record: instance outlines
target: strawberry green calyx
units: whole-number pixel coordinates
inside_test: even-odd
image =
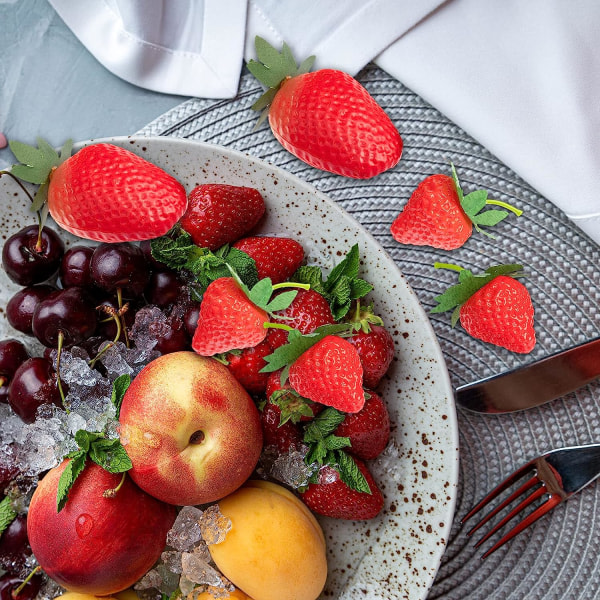
[[[519,264],[503,264],[490,267],[480,274],[474,274],[469,270],[453,264],[443,263],[435,263],[434,268],[442,268],[458,272],[459,283],[449,288],[445,293],[434,298],[438,304],[431,310],[431,313],[440,313],[452,310],[451,324],[453,328],[459,320],[459,314],[461,306],[476,292],[496,277],[502,275],[516,278],[524,276],[523,266]]]
[[[514,213],[517,217],[521,216],[523,211],[507,203],[501,201],[489,199],[487,190],[476,190],[465,195],[461,187],[454,165],[451,162],[452,177],[458,196],[461,207],[467,216],[471,221],[476,231],[495,240],[495,237],[481,227],[490,227],[496,225],[507,217],[509,213],[507,211]],[[501,210],[493,209],[483,211],[483,208],[488,205],[498,206],[507,210]]]
[[[290,388],[283,388],[274,391],[269,398],[269,402],[277,406],[281,410],[280,421],[280,426],[289,421],[295,424],[301,421],[302,417],[313,417],[312,401],[303,397],[294,390]]]
[[[255,47],[258,61],[251,59],[247,64],[248,70],[264,85],[269,89],[252,105],[252,110],[264,111],[259,123],[263,121],[268,112],[268,108],[284,80],[291,77],[309,72],[315,60],[315,56],[311,56],[298,65],[295,60],[288,45],[284,42],[280,52],[260,36],[255,37]]]
[[[365,333],[371,333],[371,325],[383,326],[384,324],[383,320],[378,316],[374,314],[373,305],[372,303],[365,307],[360,305],[360,300],[357,299],[355,309],[349,319],[349,322],[353,324],[354,331],[362,331]]]

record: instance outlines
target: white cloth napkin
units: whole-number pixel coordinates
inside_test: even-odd
[[[366,0],[223,0],[117,0],[49,0],[66,23],[102,64],[117,75],[141,87],[167,93],[212,98],[226,98],[235,96],[243,60],[254,57],[253,41],[257,33],[277,45],[286,40],[299,60],[313,53],[318,56],[315,68],[329,66],[355,74],[371,59],[431,103],[469,133],[575,221],[591,237],[600,244],[600,201],[596,196],[600,183],[600,54],[597,50],[597,36],[600,31],[600,4],[594,0],[542,0],[486,2],[479,0]]]

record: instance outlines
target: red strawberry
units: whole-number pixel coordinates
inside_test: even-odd
[[[532,351],[536,342],[535,332],[533,326],[534,309],[528,290],[522,283],[510,277],[502,275],[495,278],[471,296],[460,308],[460,321],[465,330],[474,337],[519,353],[528,353]]]
[[[313,332],[318,326],[332,324],[335,322],[328,302],[323,296],[313,290],[300,290],[288,308],[276,312],[271,321],[288,325],[293,328],[298,330],[303,334],[307,334]],[[267,335],[267,339],[272,348],[275,349],[287,342],[287,331],[276,329],[270,329]]]
[[[289,381],[291,386],[302,396],[311,400],[337,409],[344,412],[353,413],[358,412],[364,405],[365,397],[362,387],[362,366],[356,349],[346,340],[338,336],[328,335],[309,348],[289,367]]]
[[[178,220],[186,209],[187,201],[184,187],[170,175],[158,167],[126,149],[106,143],[93,144],[80,150],[74,155],[64,160],[64,155],[59,156],[45,141],[38,140],[40,150],[15,142],[11,142],[11,149],[24,164],[14,166],[12,172],[18,177],[34,183],[48,183],[47,194],[49,212],[56,222],[64,229],[80,237],[105,242],[136,241],[158,237],[166,233]],[[29,147],[29,154],[22,154]]]
[[[383,326],[377,325],[370,325],[368,332],[361,330],[353,334],[348,340],[356,349],[359,355],[363,369],[363,379],[365,387],[370,388],[375,388],[383,376],[387,371],[394,357],[394,344],[392,336]]]
[[[298,450],[302,444],[302,435],[298,426],[290,421],[281,424],[281,411],[278,406],[267,402],[261,412],[261,423],[263,431],[264,447],[271,446],[275,447],[280,454],[285,454],[292,450]]]
[[[220,278],[210,283],[204,294],[200,308],[198,323],[192,341],[192,348],[198,353],[205,356],[210,356],[232,350],[252,347],[262,342],[266,335],[264,323],[270,321],[267,312],[255,305],[249,298],[233,278]]]
[[[227,243],[234,242],[246,234],[259,222],[265,211],[265,206],[263,198],[257,189],[221,184],[205,184],[197,187],[190,193],[188,208],[180,222],[183,229],[192,236],[193,241],[196,245],[214,250]]]
[[[289,280],[294,273],[301,265],[304,259],[304,251],[301,244],[290,238],[264,236],[266,237],[250,237],[239,240],[233,246],[249,255],[256,263],[259,279],[269,277],[274,285]]]
[[[480,226],[494,226],[509,214],[504,210],[488,210],[480,212],[488,204],[498,205],[511,211],[518,216],[523,212],[508,204],[488,199],[486,190],[478,190],[464,196],[453,165],[452,177],[442,174],[435,174],[428,177],[418,185],[402,211],[394,221],[391,227],[391,233],[395,240],[403,244],[424,245],[447,250],[455,249],[461,247],[471,235],[473,228],[492,237],[489,233],[482,230]]]
[[[283,387],[281,384],[281,374],[282,370],[280,370],[270,373],[267,381],[265,393],[268,400],[280,409],[282,422],[290,420],[294,423],[311,420],[314,416],[318,414],[323,410],[324,406],[313,402],[300,396],[291,386],[287,381]]]
[[[474,337],[519,353],[529,353],[535,347],[536,339],[533,325],[534,319],[534,311],[530,295],[526,287],[513,278],[522,276],[522,266],[517,264],[490,267],[482,274],[475,276],[469,271],[454,265],[437,265],[460,272],[459,283],[451,287],[443,294],[435,298],[438,303],[430,312],[437,313],[453,310],[452,325],[459,320],[466,331]]]
[[[324,69],[307,74],[312,62],[305,61],[298,69],[286,45],[280,54],[262,38],[256,37],[256,49],[259,62],[252,60],[248,63],[249,70],[270,89],[252,108],[261,110],[270,104],[268,115],[273,134],[286,149],[299,158],[314,167],[349,177],[364,179],[372,177],[396,165],[401,157],[402,140],[392,121],[369,93],[356,80],[346,73],[330,69]]]
[[[268,364],[264,361],[264,357],[272,353],[272,349],[266,341],[263,341],[254,347],[246,348],[239,353],[228,353],[226,357],[228,369],[250,394],[258,395],[264,393],[266,389],[269,377],[269,373],[260,373],[260,370]]]
[[[356,520],[365,520],[373,518],[379,514],[383,507],[384,501],[382,494],[365,464],[359,459],[355,459],[356,464],[364,476],[368,483],[371,493],[361,492],[352,489],[340,480],[339,473],[329,466],[323,467],[319,474],[319,483],[310,483],[306,491],[299,493],[302,499],[311,511],[321,515],[339,519]]]
[[[365,460],[374,459],[385,449],[389,440],[390,430],[390,421],[387,409],[381,397],[374,392],[368,391],[369,396],[363,408],[357,413],[347,415],[345,419],[333,433],[337,436],[350,438],[351,446],[347,451]]]

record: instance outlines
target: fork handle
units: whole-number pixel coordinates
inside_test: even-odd
[[[571,495],[577,492],[595,480],[600,474],[600,444],[589,444],[580,446],[565,448],[551,453],[545,457],[547,462],[557,470],[561,475],[563,488],[567,495]],[[564,469],[566,464],[568,464],[568,469]]]

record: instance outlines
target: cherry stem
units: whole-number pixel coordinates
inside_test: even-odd
[[[4,376],[0,376],[0,388],[7,384],[8,382],[8,378]]]
[[[275,290],[291,287],[292,288],[300,288],[305,290],[309,290],[310,288],[310,284],[305,284],[293,282],[282,282],[284,283],[279,283],[272,286],[272,289]]]
[[[56,362],[57,386],[62,402],[64,408],[68,415],[70,411],[66,404],[66,400],[64,392],[62,386],[60,375],[60,364],[62,351],[64,340],[64,334],[62,330],[59,330],[58,335],[57,353]]]
[[[443,268],[444,269],[452,270],[457,272],[461,272],[464,268],[459,266],[459,265],[449,263],[445,263],[435,262],[433,266],[437,269]]]
[[[126,346],[128,348],[130,348],[130,344],[127,332],[126,324],[124,318],[123,313],[120,311],[123,307],[122,291],[120,287],[117,290],[117,299],[119,311],[119,317],[121,320],[121,324]]]
[[[522,215],[523,211],[507,203],[501,201],[488,199],[486,202],[487,205],[492,205],[499,206],[508,210],[514,213],[518,217]]]
[[[0,176],[4,175],[5,174],[10,176],[19,186],[27,196],[33,204],[34,200],[32,196],[23,184],[14,174],[9,171],[3,170],[0,171]]]
[[[122,475],[121,479],[119,483],[115,488],[111,488],[104,491],[103,493],[103,497],[106,498],[114,498],[124,483],[126,475],[126,472],[123,472]]]
[[[279,329],[287,331],[291,331],[295,328],[293,328],[288,325],[287,325],[280,323],[268,322],[264,322],[263,325],[264,328],[268,328]]]
[[[116,344],[119,339],[121,335],[121,323],[120,316],[114,311],[111,313],[109,313],[111,318],[115,321],[117,332],[115,337],[113,341],[105,345],[88,364],[90,368],[94,368],[95,364],[104,353],[110,348]]]
[[[31,571],[23,581],[12,593],[12,597],[16,599],[21,592],[22,592],[24,588],[27,584],[37,572],[41,570],[41,566],[38,565]]]

